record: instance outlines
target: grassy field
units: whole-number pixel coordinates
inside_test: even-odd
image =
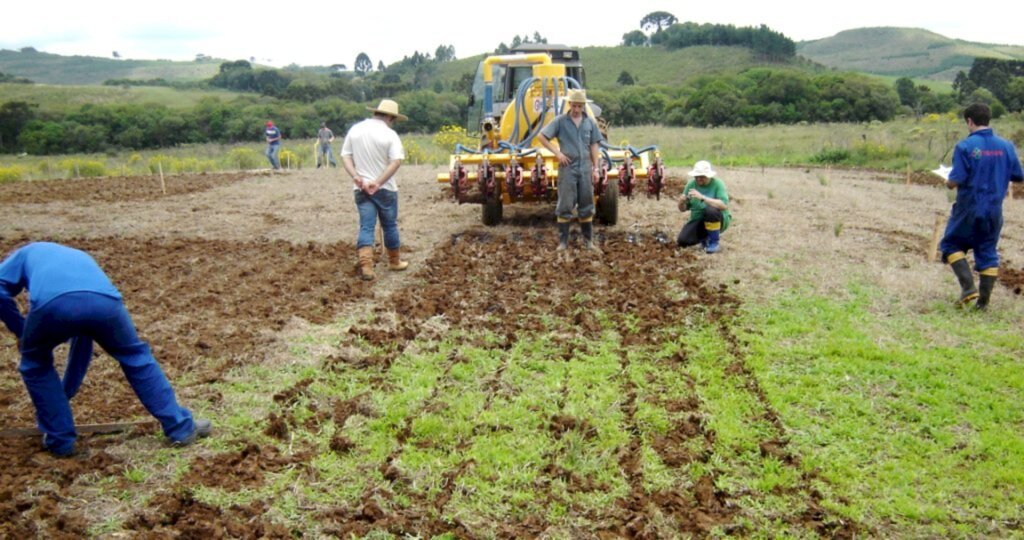
[[[174,109],[191,109],[204,97],[217,97],[226,101],[238,96],[238,93],[222,90],[179,90],[167,87],[148,87],[92,86],[34,85],[0,83],[0,102],[21,101],[37,104],[41,112],[59,112],[78,109],[81,105],[141,104],[156,103]]]
[[[296,490],[298,471],[277,475],[255,493],[197,488],[197,499],[221,508],[263,499],[280,501],[272,509],[274,517],[302,530],[318,529],[298,508],[327,506],[360,507],[366,494],[389,490],[388,471],[367,472],[367,464],[395,462],[407,488],[388,504],[396,508],[419,506],[418,500],[436,498],[448,488],[444,480],[456,472],[459,484],[446,506],[445,518],[476,529],[538,515],[555,524],[554,537],[568,537],[599,524],[582,517],[608,507],[631,490],[616,451],[634,435],[644,442],[639,466],[646,490],[689,489],[711,473],[717,489],[736,498],[743,509],[732,534],[768,538],[814,536],[791,521],[808,510],[805,489],[809,478],[837,529],[840,522],[857,523],[863,535],[960,538],[1006,534],[1019,527],[1024,498],[1024,441],[1018,436],[1024,412],[1008,405],[1024,399],[1024,338],[1012,317],[963,319],[954,309],[939,308],[923,320],[904,314],[878,320],[871,312],[885,294],[851,284],[850,297],[837,299],[785,291],[764,306],[749,306],[734,323],[745,345],[736,350],[713,326],[697,332],[690,321],[658,329],[665,340],[657,347],[623,346],[624,332],[616,315],[598,312],[596,318],[604,322],[599,335],[560,345],[558,326],[539,325],[540,335],[525,337],[507,351],[499,349],[500,335],[470,332],[408,343],[387,372],[341,367],[329,370],[301,367],[248,370],[237,379],[262,382],[218,386],[234,416],[224,422],[234,437],[259,432],[268,413],[293,417],[295,426],[315,415],[315,402],[358,399],[383,415],[351,418],[344,433],[353,450],[340,455],[326,452],[313,463],[319,481]],[[674,469],[651,446],[671,433],[690,415],[670,405],[689,400],[701,402],[703,430],[716,435],[709,448],[704,438],[691,440],[692,453],[711,452],[713,459]],[[548,459],[554,459],[567,479],[585,479],[603,489],[581,493],[570,483],[556,486],[556,501],[538,499],[537,482]],[[297,342],[291,352],[301,359],[320,349],[338,347],[346,328],[373,321],[348,320],[322,335]],[[767,452],[762,442],[779,434],[768,417],[775,411],[786,428],[789,452],[802,458],[796,468],[783,462],[792,456]],[[341,429],[292,430],[289,444],[329,448]],[[300,385],[310,389],[299,401],[269,409],[259,397]],[[555,439],[548,430],[549,420],[560,415],[585,420],[586,426]],[[626,390],[634,391],[636,410],[629,419],[621,411]],[[348,355],[371,357],[388,353],[364,343]]]
[[[959,71],[969,72],[975,57],[1017,60],[1024,58],[1024,47],[968,42],[946,37],[924,29],[882,27],[846,30],[832,37],[799,43],[797,47],[797,53],[812,60],[837,69],[887,75],[915,77],[951,82]]]
[[[672,51],[659,47],[583,47],[579,49],[581,61],[586,69],[587,87],[593,89],[613,89],[618,87],[617,79],[623,71],[628,72],[638,84],[651,85],[683,86],[699,77],[738,73],[746,69],[766,66],[765,62],[755,59],[749,48],[696,46]],[[438,65],[435,78],[449,84],[460,79],[465,73],[473,74],[485,55],[477,55]],[[767,64],[772,67],[780,67],[776,64]]]
[[[187,62],[164,60],[138,60],[107,58],[75,55],[67,56],[41,52],[25,52],[0,49],[0,72],[13,73],[37,83],[71,85],[99,85],[109,79],[149,79],[160,78],[177,81],[196,81],[208,78],[218,73],[219,67],[224,60],[208,59]]]
[[[952,115],[931,115],[918,119],[905,119],[887,123],[774,126],[738,128],[672,128],[659,126],[611,127],[609,144],[641,147],[656,143],[667,165],[686,166],[702,158],[724,166],[821,166],[867,168],[904,174],[908,171],[928,171],[942,163],[949,164],[952,146],[967,133],[962,121]],[[67,156],[0,156],[0,181],[91,176],[152,174],[162,170],[165,174],[265,168],[267,164],[262,155],[264,144],[254,143],[241,145],[209,145],[186,146],[155,151]],[[407,162],[414,164],[447,164],[450,147],[435,135],[407,134],[402,137],[407,149]],[[285,141],[281,162],[286,168],[299,169],[315,166],[313,139]],[[1015,140],[1019,147],[1024,140],[1024,119],[1018,113],[993,121],[993,128],[1001,135]]]
[[[226,329],[242,325],[250,304],[217,292],[248,284],[257,298],[294,296],[345,303],[325,321],[307,322],[308,313],[279,312],[272,301],[267,315],[290,323],[236,364],[208,344],[173,380],[199,416],[216,419],[215,435],[184,451],[167,448],[156,433],[89,437],[93,458],[51,499],[50,477],[39,478],[16,493],[10,516],[97,537],[197,533],[206,522],[227,531],[262,531],[268,536],[391,538],[605,537],[700,538],[1015,538],[1024,522],[1024,374],[1024,304],[1017,293],[1000,285],[988,314],[966,313],[950,305],[958,289],[947,269],[920,256],[936,212],[948,208],[945,189],[880,181],[875,173],[731,166],[726,172],[736,213],[720,254],[709,256],[654,244],[652,231],[675,227],[681,219],[670,201],[639,198],[623,203],[620,225],[603,229],[604,263],[575,258],[572,267],[588,274],[575,282],[549,257],[554,241],[549,219],[519,219],[481,232],[476,208],[442,199],[430,180],[439,168],[421,165],[403,168],[403,239],[415,264],[406,274],[381,271],[371,290],[351,274],[347,245],[310,264],[316,253],[351,237],[357,218],[320,170],[256,176],[214,191],[160,199],[14,202],[0,220],[16,234],[112,244],[106,253],[139,280],[126,287],[141,314],[162,304],[140,296],[174,289],[194,295],[184,319],[213,320]],[[1006,201],[1005,269],[1021,268],[1020,199]],[[286,264],[261,264],[250,254],[288,251],[271,242],[285,234],[307,248]],[[338,292],[285,288],[308,269],[316,281],[355,284]],[[31,451],[12,453],[11,465],[38,472],[38,441]],[[163,267],[171,259],[190,268],[165,270],[174,278],[155,277],[140,263]],[[28,400],[15,374],[1,387],[13,399]],[[226,262],[220,248],[248,243],[257,240]],[[138,260],[131,247],[148,246],[155,258]],[[97,391],[110,383],[95,370],[89,380]],[[16,362],[13,339],[3,335],[5,355]],[[288,279],[262,275],[277,265],[288,270]],[[181,243],[210,246],[183,256]],[[625,239],[635,223],[643,238],[635,243]],[[56,462],[52,477],[60,479],[65,463]]]

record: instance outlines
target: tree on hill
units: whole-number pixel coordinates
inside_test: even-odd
[[[373,70],[373,65],[371,60],[365,52],[360,52],[355,59],[354,70],[358,75],[364,76],[368,73]]]
[[[632,75],[628,71],[624,70],[620,74],[617,79],[617,83],[624,86],[630,86],[635,84],[635,81]]]
[[[965,72],[961,70],[957,74],[952,84],[952,88],[957,97],[957,102],[963,102],[968,95],[978,88],[977,84],[970,80]]]
[[[641,30],[634,30],[623,35],[623,45],[628,47],[633,46],[644,46],[648,44],[648,38]]]
[[[439,45],[435,52],[435,60],[439,62],[450,62],[456,60],[454,46],[450,45]]]
[[[668,28],[677,22],[677,18],[669,12],[663,11],[656,11],[648,14],[641,19],[640,24],[641,29],[656,33]]]
[[[917,87],[909,77],[901,77],[894,82],[894,87],[900,99],[901,104],[915,109],[919,101],[919,93]]]
[[[225,62],[220,65],[218,74],[211,78],[208,83],[212,86],[239,91],[255,91],[254,79],[254,75],[251,64],[245,60],[239,60],[232,62]]]
[[[121,57],[121,55],[117,52],[119,51],[114,50],[112,53],[113,58],[118,59],[122,58]]]
[[[965,77],[978,88],[988,89],[1004,106],[1010,100],[1009,91],[1011,82],[1016,79],[1024,77],[1024,61],[1014,60],[1005,60],[990,58],[975,58],[971,68]],[[971,94],[963,89],[963,82],[958,74],[957,80],[961,82],[960,95]],[[1009,110],[1015,110],[1012,106]]]
[[[0,83],[6,83],[29,84],[33,84],[33,81],[27,78],[17,77],[13,75],[0,72]]]
[[[513,49],[522,44],[532,43],[541,44],[547,44],[548,40],[539,34],[536,30],[533,35],[532,42],[529,35],[525,35],[521,37],[519,35],[515,35],[511,42],[510,48]],[[504,46],[504,42],[499,47],[499,51]]]
[[[377,67],[377,71],[382,72],[386,70],[386,66],[384,65],[382,60],[381,59],[378,63]]]
[[[732,25],[706,24],[698,24],[691,21],[679,24],[674,24],[665,30],[654,34],[650,38],[651,44],[664,46],[669,50],[701,45],[722,46],[740,46],[749,48],[762,57],[773,61],[786,60],[795,56],[796,47],[792,40],[764,25],[757,28],[749,27],[738,28]]]
[[[0,106],[0,151],[6,152],[13,151],[19,135],[23,129],[35,116],[34,109],[38,108],[38,105],[20,101],[9,101]]]

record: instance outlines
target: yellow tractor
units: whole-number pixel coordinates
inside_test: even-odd
[[[479,125],[481,140],[478,148],[467,148],[459,143],[450,157],[448,172],[437,175],[437,182],[449,185],[453,196],[460,203],[482,204],[482,222],[490,227],[501,222],[504,205],[516,202],[557,200],[558,163],[554,155],[541,146],[537,137],[541,129],[558,115],[568,111],[567,91],[582,88],[583,69],[578,60],[578,51],[555,45],[534,45],[533,50],[518,50],[511,54],[486,57],[481,63],[470,104],[482,102]],[[649,197],[660,197],[664,179],[664,166],[657,146],[638,148],[627,145],[611,146],[604,140],[601,144],[602,158],[599,183],[595,187],[596,216],[600,222],[613,226],[618,220],[618,196],[631,197],[642,182],[646,182],[644,189]],[[599,119],[600,108],[588,102],[587,115]]]

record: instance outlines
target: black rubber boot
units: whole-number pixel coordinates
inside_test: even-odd
[[[960,305],[965,305],[979,297],[978,288],[975,288],[972,272],[966,258],[962,258],[950,264],[950,266],[958,280],[961,287],[961,294],[957,303]]]
[[[979,294],[975,308],[983,311],[987,309],[994,286],[997,280],[997,276],[987,275],[982,274],[979,279]]]
[[[596,253],[600,253],[600,248],[593,242],[593,223],[588,221],[581,223],[581,232],[585,242],[585,249]]]
[[[568,248],[568,244],[570,227],[570,222],[558,222],[559,234],[559,244],[557,250],[560,251],[564,251]]]

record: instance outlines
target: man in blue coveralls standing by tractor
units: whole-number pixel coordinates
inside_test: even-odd
[[[976,300],[976,309],[986,310],[998,275],[999,259],[997,245],[1003,223],[1002,206],[1010,182],[1021,182],[1024,178],[1020,161],[1012,144],[994,134],[989,125],[991,114],[989,107],[983,104],[972,104],[962,113],[970,134],[956,145],[953,155],[952,168],[946,183],[948,188],[957,190],[956,199],[940,247],[944,262],[950,265],[961,287],[958,304],[965,306]],[[972,271],[966,259],[967,250],[974,250],[975,268],[980,275],[979,287],[975,287]]]

